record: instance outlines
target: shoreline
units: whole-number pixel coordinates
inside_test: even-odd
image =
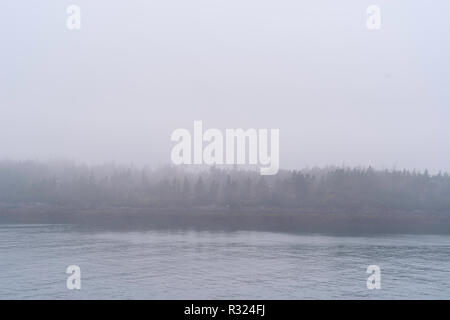
[[[97,227],[112,230],[174,229],[183,229],[221,231],[262,231],[296,233],[321,233],[354,235],[369,234],[450,234],[450,215],[443,213],[428,213],[412,211],[384,211],[372,209],[350,213],[337,210],[299,209],[294,210],[266,208],[237,208],[233,209],[213,207],[173,208],[145,208],[123,207],[86,208],[82,209],[64,206],[33,204],[34,205],[0,206],[0,224],[73,224],[85,227]]]

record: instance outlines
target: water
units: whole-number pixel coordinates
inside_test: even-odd
[[[0,225],[0,299],[306,299],[450,299],[450,236],[424,236],[412,235],[357,237],[338,237],[322,235],[300,235],[259,232],[205,232],[183,231],[111,232],[97,230],[85,230],[69,225]],[[368,290],[366,286],[366,267],[373,264],[381,266],[381,290]],[[67,290],[65,268],[70,265],[78,265],[81,269],[81,290]]]

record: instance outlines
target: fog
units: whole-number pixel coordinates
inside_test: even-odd
[[[91,1],[31,1],[16,0],[4,2],[1,9],[0,94],[0,159],[40,159],[66,158],[89,163],[115,162],[157,166],[170,162],[171,132],[178,128],[192,129],[194,120],[201,120],[206,128],[280,128],[280,166],[285,169],[331,165],[391,167],[436,171],[450,171],[450,107],[450,66],[449,19],[450,5],[449,1],[376,1],[381,9],[381,30],[368,30],[366,26],[366,8],[373,2],[352,0],[346,1],[247,0]],[[81,7],[81,30],[68,30],[66,9],[71,3]]]

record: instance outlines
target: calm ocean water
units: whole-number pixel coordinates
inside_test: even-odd
[[[84,230],[68,225],[0,225],[0,299],[235,299],[421,299],[450,299],[450,236],[399,235],[363,237],[338,237],[322,235],[297,235],[262,232],[205,232],[183,231],[111,232],[97,230]],[[65,268],[70,265],[78,265],[81,269],[81,290],[67,290]],[[374,264],[381,267],[381,290],[368,290],[366,286],[366,267]]]

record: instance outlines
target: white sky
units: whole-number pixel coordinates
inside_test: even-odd
[[[170,162],[171,132],[180,126],[192,130],[193,120],[202,120],[206,128],[280,128],[281,168],[289,168],[319,165],[370,165],[380,168],[410,168],[450,171],[450,34],[450,1],[401,0],[377,2],[381,9],[381,30],[371,31],[366,28],[366,9],[373,2],[357,0],[332,1],[264,0],[205,0],[113,1],[109,0],[37,1],[4,1],[0,13],[0,158],[31,159],[67,158],[90,163],[111,162],[159,165]],[[69,31],[66,27],[66,8],[70,3],[81,6],[81,31]]]

